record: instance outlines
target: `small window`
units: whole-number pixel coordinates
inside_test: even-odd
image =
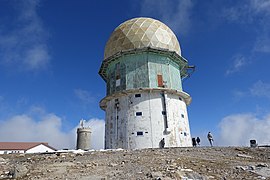
[[[142,116],[142,112],[136,112],[136,116]]]
[[[141,94],[135,94],[135,96],[136,98],[141,97]]]
[[[120,79],[117,79],[116,82],[116,87],[119,86],[120,86]]]
[[[187,136],[187,134],[188,133],[184,132],[184,136]]]
[[[166,115],[166,111],[162,111],[162,115]]]
[[[184,101],[183,100],[180,96],[179,99],[180,101]]]
[[[134,132],[131,133],[134,134]]]
[[[116,116],[117,121],[119,118],[119,116]]]
[[[181,117],[184,118],[184,114],[181,114]]]
[[[147,133],[149,132],[144,132]]]
[[[137,136],[142,136],[143,134],[143,132],[142,131],[138,131],[137,134]]]

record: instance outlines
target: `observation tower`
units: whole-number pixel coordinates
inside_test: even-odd
[[[170,28],[161,22],[151,18],[140,17],[128,20],[118,26],[112,33],[106,44],[103,61],[99,71],[100,75],[106,83],[107,89],[107,94],[100,102],[100,107],[106,112],[105,137],[105,149],[114,149],[118,148],[129,149],[156,148],[160,147],[163,137],[165,141],[165,147],[185,147],[192,146],[188,116],[187,107],[191,102],[191,96],[182,90],[182,80],[188,77],[194,66],[189,66],[187,60],[181,56],[181,50],[177,38]]]

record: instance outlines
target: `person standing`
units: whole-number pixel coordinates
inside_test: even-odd
[[[198,136],[196,139],[197,145],[200,145],[200,138]]]
[[[207,137],[210,143],[211,147],[213,146],[213,142],[214,140],[212,135],[211,132],[208,132],[208,133]]]
[[[159,144],[160,148],[164,148],[165,146],[165,139],[163,137]]]
[[[193,147],[196,147],[196,138],[192,138],[192,143]]]

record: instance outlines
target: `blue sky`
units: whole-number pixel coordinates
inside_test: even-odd
[[[91,1],[79,0],[75,1],[29,0],[20,1],[10,0],[0,0],[0,141],[45,141],[58,148],[75,147],[75,131],[80,119],[84,118],[93,130],[93,147],[97,149],[103,146],[104,113],[99,107],[99,102],[105,95],[105,82],[99,77],[98,72],[103,56],[104,47],[112,31],[121,23],[131,18],[142,16],[150,17],[160,20],[169,26],[175,33],[180,43],[183,55],[191,64],[196,66],[196,70],[192,76],[183,83],[184,90],[192,96],[193,100],[188,109],[192,136],[201,136],[202,142],[206,144],[206,135],[209,130],[213,133],[216,145],[248,145],[250,139],[257,139],[260,144],[270,144],[270,71],[270,0],[223,0],[217,1],[181,0],[161,1],[163,0]]]

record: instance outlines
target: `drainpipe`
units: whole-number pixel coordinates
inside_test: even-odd
[[[164,134],[168,134],[170,133],[168,125],[167,109],[166,106],[167,106],[166,103],[166,98],[165,94],[166,95],[164,91],[162,91],[161,96],[162,104],[163,108],[163,111],[166,113],[163,115],[164,119],[164,128],[165,126],[164,130]]]

